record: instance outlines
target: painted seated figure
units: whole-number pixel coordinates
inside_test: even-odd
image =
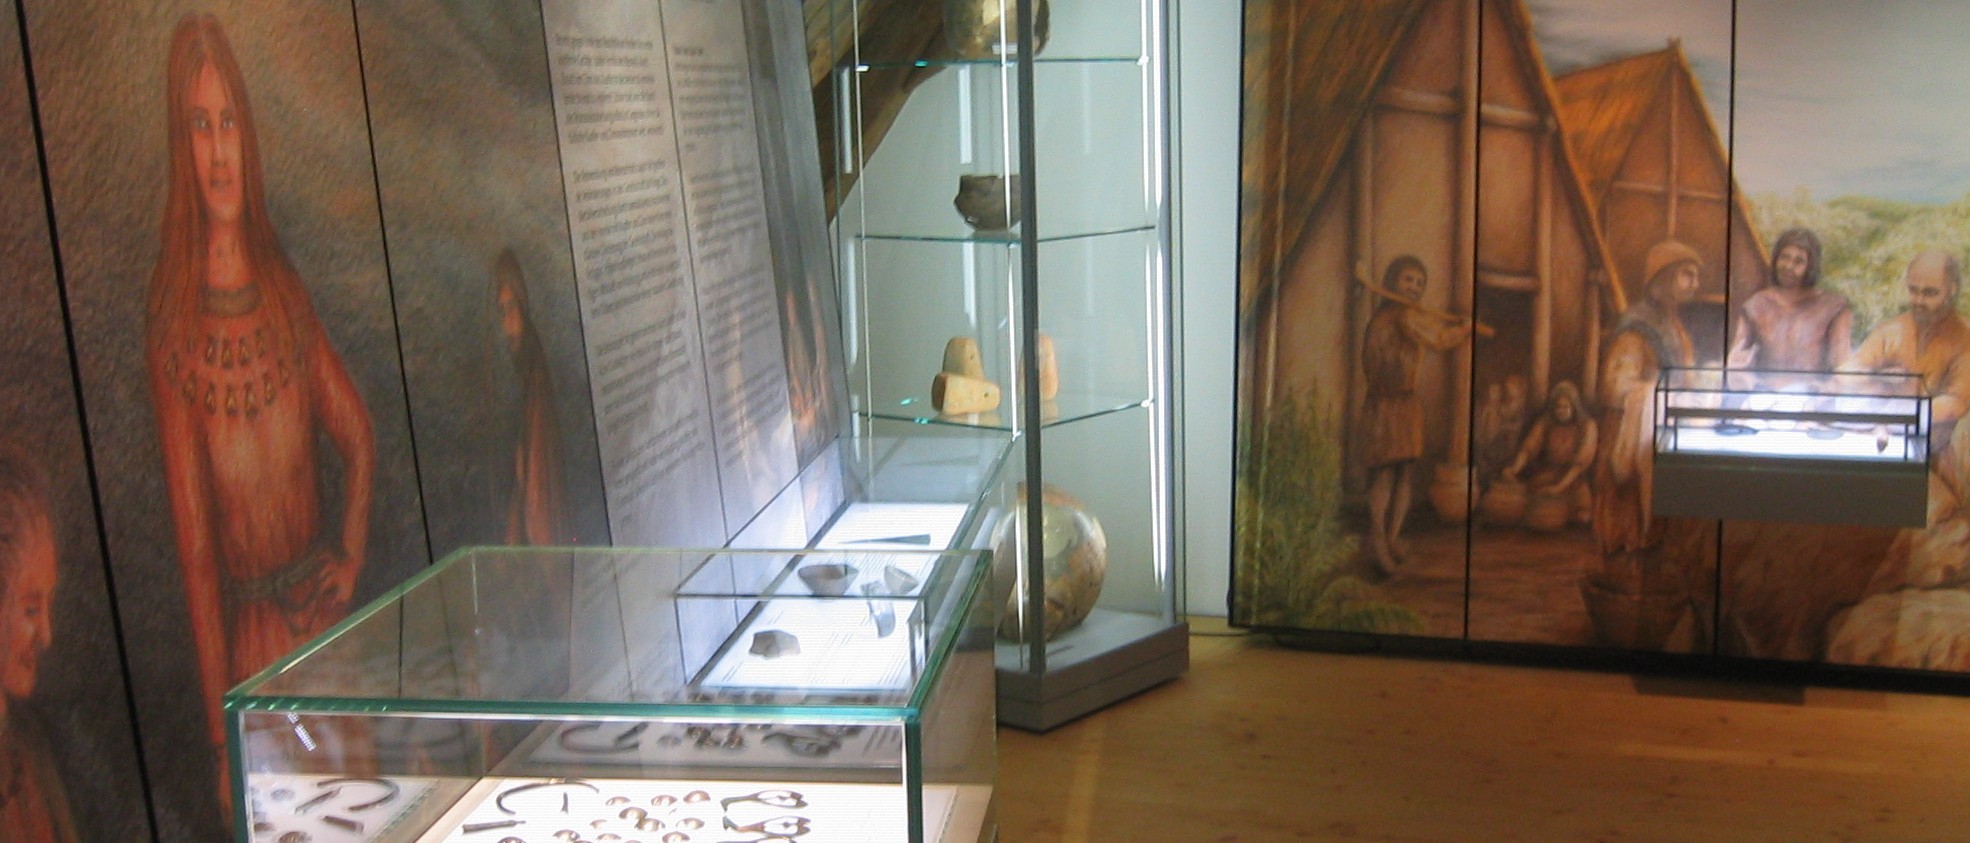
[[[1587,476],[1598,446],[1598,427],[1585,406],[1579,389],[1570,382],[1561,382],[1551,390],[1546,406],[1528,430],[1512,461],[1503,469],[1486,498],[1485,512],[1489,522],[1504,524],[1523,523],[1543,529],[1558,529],[1569,523],[1586,523],[1592,516],[1592,494]]]

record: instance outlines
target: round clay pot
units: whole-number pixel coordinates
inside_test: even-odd
[[[1444,463],[1435,467],[1433,480],[1428,489],[1428,497],[1438,516],[1447,522],[1462,523],[1469,517],[1471,502],[1472,473],[1466,465]]]
[[[1044,604],[1044,625],[1031,623],[1019,606],[1026,594],[1019,583],[1020,561],[1024,555],[1019,523],[1024,520],[1026,487],[1021,483],[1012,514],[1002,519],[994,534],[993,553],[995,592],[1004,595],[1004,611],[997,631],[1001,638],[1022,643],[1030,642],[1034,626],[1040,626],[1047,641],[1080,624],[1093,609],[1101,592],[1107,564],[1105,535],[1099,522],[1082,502],[1052,485],[1043,486]]]
[[[970,227],[981,232],[1004,232],[1017,223],[1020,213],[1020,187],[1018,175],[970,174],[960,176],[958,191],[953,201],[954,207]]]
[[[1524,511],[1524,526],[1530,529],[1543,532],[1556,532],[1564,528],[1568,522],[1572,506],[1568,496],[1564,494],[1537,493],[1532,495]]]
[[[1500,526],[1511,526],[1519,524],[1525,516],[1527,504],[1527,494],[1524,484],[1520,481],[1501,478],[1493,483],[1480,499],[1479,510],[1480,517],[1485,523]]]

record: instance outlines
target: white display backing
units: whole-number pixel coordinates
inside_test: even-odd
[[[821,724],[770,721],[688,722],[617,721],[570,725],[542,732],[532,746],[523,751],[530,769],[617,767],[644,768],[783,768],[794,766],[810,769],[900,770],[904,738],[899,721],[889,723]],[[774,740],[776,735],[789,735],[835,745],[824,751],[796,752],[791,741]],[[736,737],[737,746],[726,743]]]
[[[520,786],[559,780],[528,778],[486,778],[476,786],[416,843],[476,843],[506,834],[530,843],[555,843],[557,832],[572,831],[589,840],[610,833],[625,841],[659,841],[665,834],[681,830],[693,841],[776,839],[771,833],[734,831],[726,823],[742,827],[776,820],[805,819],[805,833],[779,835],[807,843],[869,843],[908,840],[905,789],[900,785],[834,784],[799,782],[579,779],[596,787],[560,786],[514,796],[507,805],[517,813],[507,814],[497,806],[498,795]],[[978,824],[963,829],[950,821],[955,817],[983,817],[976,807],[959,803],[990,799],[990,788],[925,786],[923,793],[926,840],[970,843],[978,834]],[[783,807],[748,801],[722,802],[772,792],[799,794],[803,807]],[[525,824],[470,834],[463,833],[464,826],[517,820]],[[662,830],[638,830],[633,808],[646,812],[645,820],[665,823]],[[688,804],[680,800],[692,791],[709,798]],[[680,801],[660,806],[652,803],[665,795]],[[689,819],[701,824],[699,829],[683,829]]]
[[[734,645],[709,669],[699,687],[710,690],[895,691],[911,688],[922,661],[911,645],[908,614],[919,604],[910,600],[865,600],[860,597],[824,600],[786,600],[766,602],[750,624],[740,632]],[[748,652],[754,635],[768,631],[785,632],[797,637],[799,652],[768,658]],[[896,614],[896,625],[888,636],[879,636],[871,606],[889,606]]]
[[[324,822],[323,817],[348,815],[346,808],[375,798],[381,792],[363,785],[345,785],[345,792],[296,814],[291,810],[328,789],[322,785],[341,776],[257,774],[252,777],[255,795],[268,809],[287,808],[264,815],[265,830],[253,833],[255,843],[273,843],[298,831],[313,843],[383,843],[388,840],[421,843],[473,843],[514,839],[530,843],[556,843],[567,838],[556,833],[569,830],[588,840],[612,833],[621,841],[660,841],[666,833],[682,831],[690,840],[773,839],[769,831],[736,831],[725,824],[800,830],[794,818],[805,818],[805,833],[790,836],[804,843],[864,843],[907,840],[905,789],[900,785],[795,782],[596,779],[486,778],[476,782],[424,832],[398,825],[426,800],[460,785],[456,780],[425,777],[390,777],[400,790],[391,803],[360,815],[363,829],[355,831]],[[993,792],[988,786],[925,785],[922,793],[927,842],[970,843],[980,836]],[[509,815],[497,802],[499,795],[526,784],[571,782],[516,794],[508,800]],[[747,800],[748,795],[798,793],[802,808],[783,798],[778,805]],[[639,830],[632,807],[641,810],[651,830]],[[268,800],[276,790],[292,794],[276,806]],[[467,834],[466,825],[495,824]],[[682,800],[695,791],[703,796],[690,803]],[[659,805],[666,795],[676,801]],[[665,823],[656,831],[652,821]]]
[[[934,504],[864,502],[851,504],[816,542],[815,547],[832,550],[921,549],[942,550],[950,547],[969,510],[965,504]]]
[[[1831,458],[1897,463],[1921,461],[1918,452],[1910,450],[1905,436],[1898,432],[1885,434],[1885,439],[1872,433],[1831,429],[1757,429],[1738,435],[1721,435],[1714,428],[1687,427],[1678,429],[1674,435],[1674,447],[1664,450],[1682,453],[1702,453],[1744,456]]]
[[[438,791],[447,780],[421,777],[393,777],[388,780],[397,785],[399,793],[385,804],[363,811],[351,811],[382,796],[386,791],[367,783],[333,785],[341,776],[253,773],[248,776],[248,800],[251,807],[252,839],[256,843],[276,843],[297,833],[313,843],[366,843],[387,839],[394,833],[402,840],[416,831],[398,828],[401,824]],[[334,818],[358,825],[357,829],[334,824]]]

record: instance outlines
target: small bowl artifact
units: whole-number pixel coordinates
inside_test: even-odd
[[[858,572],[856,568],[850,565],[839,563],[824,563],[804,566],[798,569],[798,575],[812,593],[818,596],[841,596],[847,593]]]
[[[973,174],[959,176],[959,188],[952,204],[969,226],[980,232],[1004,232],[1017,223],[1020,215],[1020,184],[1018,175]]]

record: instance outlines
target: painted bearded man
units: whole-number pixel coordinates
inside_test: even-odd
[[[1845,297],[1820,287],[1822,251],[1818,237],[1808,229],[1794,228],[1779,234],[1772,251],[1772,284],[1752,295],[1741,307],[1734,330],[1735,342],[1728,357],[1731,368],[1816,372],[1832,370],[1846,359],[1852,348],[1852,311]]]

